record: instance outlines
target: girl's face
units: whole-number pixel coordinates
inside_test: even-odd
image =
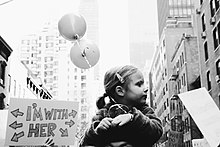
[[[128,84],[125,90],[124,97],[124,102],[129,106],[138,106],[146,103],[147,94],[147,90],[144,83],[144,79],[143,74],[139,71],[135,72],[137,73],[132,74],[129,78]]]

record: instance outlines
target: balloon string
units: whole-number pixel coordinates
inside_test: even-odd
[[[82,56],[85,60],[87,64],[88,64],[90,68],[92,67],[88,60],[86,56],[86,53],[85,48],[82,52]],[[81,47],[77,39],[76,41],[77,43],[80,49],[81,49]]]

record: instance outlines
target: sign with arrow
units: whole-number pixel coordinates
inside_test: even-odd
[[[79,104],[77,102],[65,101],[60,101],[40,99],[32,99],[10,98],[10,106],[8,112],[8,119],[7,123],[6,132],[5,146],[31,146],[46,145],[49,143],[55,145],[74,145],[75,138],[76,132],[77,117]]]

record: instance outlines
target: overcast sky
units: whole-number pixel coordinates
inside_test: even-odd
[[[100,16],[102,20],[100,28],[103,33],[99,36],[102,36],[100,48],[107,50],[103,51],[107,54],[106,59],[108,62],[113,56],[114,60],[110,64],[116,64],[120,61],[121,64],[127,63],[127,59],[124,57],[128,55],[123,50],[129,49],[127,37],[122,37],[122,34],[128,35],[128,23],[127,12],[129,15],[133,15],[132,17],[137,24],[133,26],[133,31],[143,31],[139,28],[144,28],[143,36],[133,36],[133,40],[138,39],[148,40],[150,42],[154,42],[154,45],[156,45],[157,37],[157,23],[156,4],[155,0],[151,1],[145,0],[129,0],[133,6],[133,11],[128,13],[126,9],[128,8],[127,0],[98,0],[101,12]],[[79,0],[12,0],[10,2],[0,6],[0,16],[1,20],[0,27],[0,34],[14,51],[17,49],[21,39],[24,35],[35,33],[42,29],[44,23],[51,19],[57,18],[61,18],[64,14],[69,13],[74,13],[78,11],[77,8],[79,4]],[[8,0],[0,0],[0,4],[6,1]],[[121,58],[126,59],[121,61]],[[101,56],[105,56],[102,53]]]

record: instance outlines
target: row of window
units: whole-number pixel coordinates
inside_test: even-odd
[[[177,6],[177,5],[179,6],[184,5],[188,5],[189,7],[192,3],[191,0],[169,0],[169,6]]]
[[[174,8],[170,9],[170,13],[169,11],[170,15],[170,16],[176,17],[174,16],[182,16],[182,17],[186,16],[190,16],[192,13],[192,12],[191,8]]]

